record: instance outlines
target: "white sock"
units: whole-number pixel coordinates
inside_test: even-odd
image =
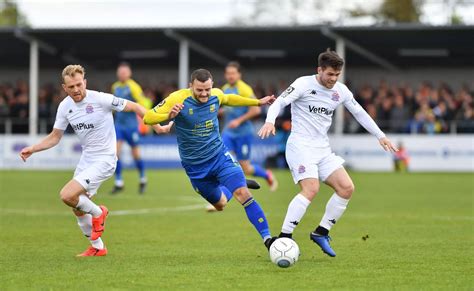
[[[77,221],[80,228],[85,236],[89,239],[91,235],[92,225],[92,216],[89,214],[85,214],[81,216],[76,216]]]
[[[312,203],[306,197],[299,193],[293,199],[290,203],[288,207],[287,213],[282,226],[282,233],[286,233],[289,234],[293,233],[294,228],[297,226],[304,215],[308,206]]]
[[[104,247],[103,241],[99,237],[97,240],[93,241],[90,240],[91,233],[92,227],[92,217],[90,214],[86,214],[81,216],[76,216],[78,223],[79,226],[83,233],[90,241],[93,247],[97,249],[103,249]]]
[[[93,218],[94,217],[99,217],[102,213],[102,211],[100,207],[93,202],[85,195],[80,195],[79,197],[79,201],[75,208],[85,213],[91,214]]]
[[[325,213],[320,223],[320,227],[321,226],[329,230],[330,230],[343,214],[349,202],[349,199],[345,199],[334,193],[327,203]]]
[[[99,238],[94,241],[90,240],[92,247],[93,247],[100,250],[103,249],[104,249],[104,244],[101,238]]]

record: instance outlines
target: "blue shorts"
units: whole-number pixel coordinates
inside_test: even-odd
[[[183,163],[182,164],[189,178],[194,189],[198,193],[210,203],[213,204],[217,203],[221,198],[222,192],[219,186],[225,186],[232,194],[237,188],[246,187],[246,180],[243,171],[238,163],[234,161],[231,155],[227,152],[223,151],[214,158],[204,163],[196,165],[190,165]]]
[[[241,161],[242,160],[249,160],[250,158],[251,148],[251,144],[254,136],[250,135],[237,136],[235,137],[228,135],[230,134],[223,133],[222,138],[225,145],[229,150],[234,152],[236,156],[237,160]]]
[[[139,146],[140,136],[138,129],[139,128],[135,128],[131,127],[126,128],[116,125],[115,124],[115,128],[117,141],[124,141],[124,140],[132,147]]]

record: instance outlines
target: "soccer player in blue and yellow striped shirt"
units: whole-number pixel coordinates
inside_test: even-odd
[[[223,142],[229,150],[234,153],[245,174],[264,178],[270,186],[270,191],[277,191],[278,183],[271,170],[266,170],[259,165],[250,161],[252,141],[254,137],[254,128],[251,120],[260,114],[261,111],[259,107],[237,106],[239,107],[229,107],[225,109],[225,126],[222,134]],[[245,97],[252,98],[256,98],[252,88],[242,80],[240,63],[234,61],[227,64],[225,71],[225,78],[227,82],[222,88],[224,94],[236,94]]]
[[[153,109],[148,111],[144,117],[144,123],[152,125],[174,118],[178,143],[179,151],[183,166],[195,190],[218,210],[221,212],[233,195],[242,204],[250,221],[254,226],[268,247],[272,241],[266,217],[259,204],[255,201],[247,187],[245,177],[241,167],[235,162],[225,146],[219,133],[219,126],[217,117],[219,108],[223,105],[236,106],[260,106],[266,104],[271,104],[275,100],[275,96],[267,96],[261,99],[247,98],[233,94],[225,94],[219,89],[213,87],[213,81],[211,73],[204,69],[198,69],[192,73],[191,78],[190,88],[178,90],[171,94]]]
[[[115,194],[121,191],[124,186],[122,175],[122,164],[120,158],[121,150],[123,142],[126,141],[131,148],[132,154],[136,167],[139,172],[140,183],[139,184],[139,193],[142,194],[144,193],[147,181],[145,174],[145,170],[144,163],[141,157],[139,147],[140,134],[139,131],[139,126],[136,114],[133,112],[116,112],[114,118],[117,141],[117,154],[118,158],[115,176],[115,184],[111,193]],[[125,62],[119,64],[117,71],[117,75],[118,81],[112,85],[112,94],[118,97],[138,103],[147,109],[151,108],[151,101],[144,96],[142,89],[138,83],[131,78],[132,73],[130,65]]]

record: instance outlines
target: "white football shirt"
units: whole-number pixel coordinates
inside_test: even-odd
[[[68,95],[60,104],[58,108],[54,128],[65,130],[69,123],[79,138],[82,149],[83,156],[90,157],[108,155],[116,156],[116,136],[113,119],[112,110],[121,111],[126,107],[127,100],[109,94],[86,89],[86,96],[82,101],[77,103]]]
[[[329,141],[327,133],[332,123],[332,117],[337,107],[342,103],[354,115],[363,109],[353,97],[353,95],[348,88],[344,84],[337,82],[331,90],[321,85],[317,80],[315,75],[309,76],[303,76],[295,80],[279,97],[285,106],[291,104],[292,127],[291,132],[307,138],[311,138],[315,147],[324,147],[329,146]],[[272,122],[272,120],[267,119],[267,122]]]

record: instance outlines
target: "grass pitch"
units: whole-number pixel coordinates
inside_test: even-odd
[[[332,193],[328,187],[323,187],[293,235],[302,250],[299,262],[289,269],[281,269],[271,263],[259,236],[248,221],[241,206],[234,199],[222,213],[204,213],[205,202],[193,190],[183,170],[149,171],[148,173],[149,186],[145,196],[138,196],[138,175],[132,171],[125,172],[126,191],[116,197],[108,194],[112,186],[112,179],[103,184],[94,201],[108,206],[111,211],[103,238],[110,254],[105,258],[75,258],[76,254],[86,249],[88,242],[82,235],[71,212],[59,199],[58,193],[65,182],[71,178],[72,171],[0,171],[0,290],[45,289],[59,290],[84,289],[250,289],[258,290],[347,289],[445,289],[472,290],[474,286],[474,237],[473,226],[474,174],[430,174],[351,173],[357,189],[345,214],[331,232],[336,258],[327,257],[309,239],[309,233],[319,222],[328,199]],[[287,171],[276,172],[281,188],[272,194],[265,185],[253,194],[265,210],[273,234],[278,234],[289,202],[298,191]]]

